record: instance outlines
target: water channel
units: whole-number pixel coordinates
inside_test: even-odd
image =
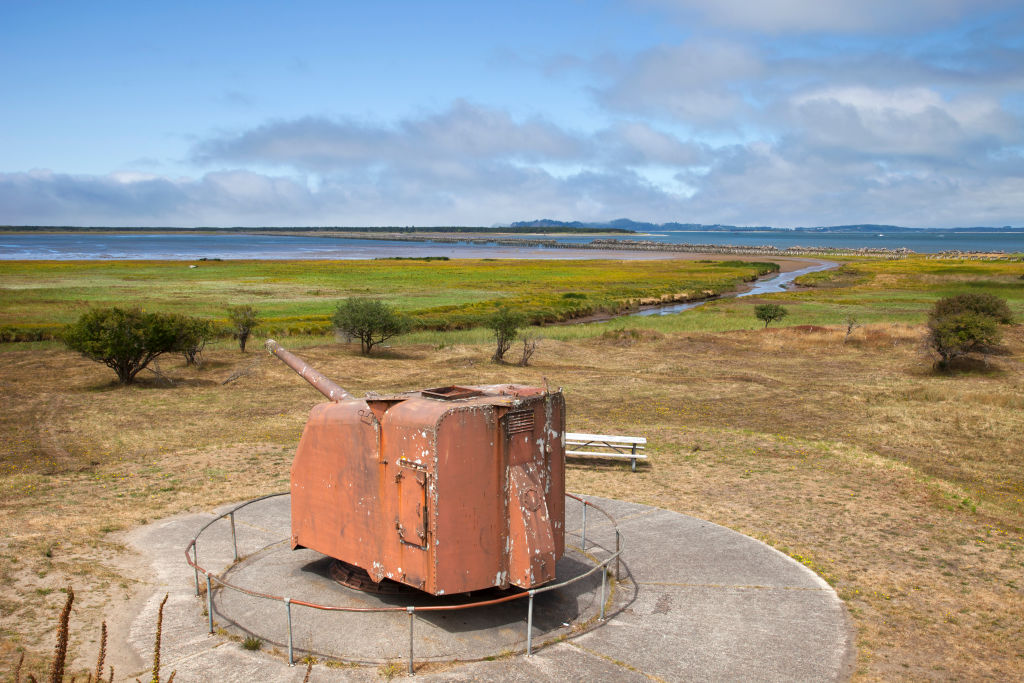
[[[798,277],[811,273],[818,272],[838,267],[838,263],[827,261],[819,261],[805,268],[783,273],[779,273],[771,277],[755,281],[749,290],[738,293],[709,298],[698,301],[665,305],[625,314],[625,316],[642,316],[665,315],[678,313],[698,307],[712,300],[729,297],[744,297],[783,292]]]

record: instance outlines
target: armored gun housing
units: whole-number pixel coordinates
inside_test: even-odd
[[[270,339],[265,346],[331,400],[314,406],[304,429],[291,470],[291,548],[308,548],[365,570],[375,583],[388,579],[437,595],[513,586],[528,589],[553,580],[557,563],[564,551],[564,511],[565,413],[562,392],[520,385],[452,386],[358,399]]]

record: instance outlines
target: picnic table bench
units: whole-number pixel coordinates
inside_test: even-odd
[[[647,456],[643,452],[647,441],[645,437],[575,433],[565,432],[566,456],[575,457],[593,457],[627,459],[631,460],[631,469],[635,473],[637,460],[646,460]]]

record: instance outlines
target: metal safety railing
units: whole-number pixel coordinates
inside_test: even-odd
[[[601,569],[601,592],[599,620],[604,622],[608,597],[607,578],[609,565],[614,560],[616,581],[620,581],[620,558],[624,548],[622,535],[614,518],[598,506],[574,494],[566,493],[566,497],[582,503],[581,549],[586,556],[587,538],[587,510],[592,508],[604,516],[612,525],[615,535],[615,551],[586,572],[561,582],[494,599],[456,605],[361,607],[324,605],[261,592],[233,584],[199,564],[198,541],[204,532],[219,521],[228,520],[230,525],[234,563],[239,561],[235,516],[238,511],[250,505],[272,498],[289,495],[288,491],[259,497],[239,504],[203,525],[189,542],[184,551],[186,562],[194,569],[196,597],[200,596],[200,573],[205,577],[206,600],[209,633],[214,634],[213,603],[212,592],[214,587],[230,589],[249,596],[284,603],[287,621],[287,644],[289,665],[294,667],[293,625],[292,604],[322,611],[362,613],[375,612],[406,612],[409,616],[409,642],[408,673],[414,675],[414,626],[416,612],[439,612],[463,610],[500,604],[526,598],[528,602],[527,610],[526,655],[533,656],[533,620],[535,596],[562,588],[582,580]]]

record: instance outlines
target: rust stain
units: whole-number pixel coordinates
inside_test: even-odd
[[[302,435],[291,470],[292,548],[306,547],[365,569],[375,582],[388,578],[436,595],[458,593],[494,587],[535,587],[555,579],[555,567],[564,550],[564,449],[565,412],[562,392],[520,385],[450,386],[386,396],[353,397],[275,343],[266,346],[333,401],[314,406]]]

